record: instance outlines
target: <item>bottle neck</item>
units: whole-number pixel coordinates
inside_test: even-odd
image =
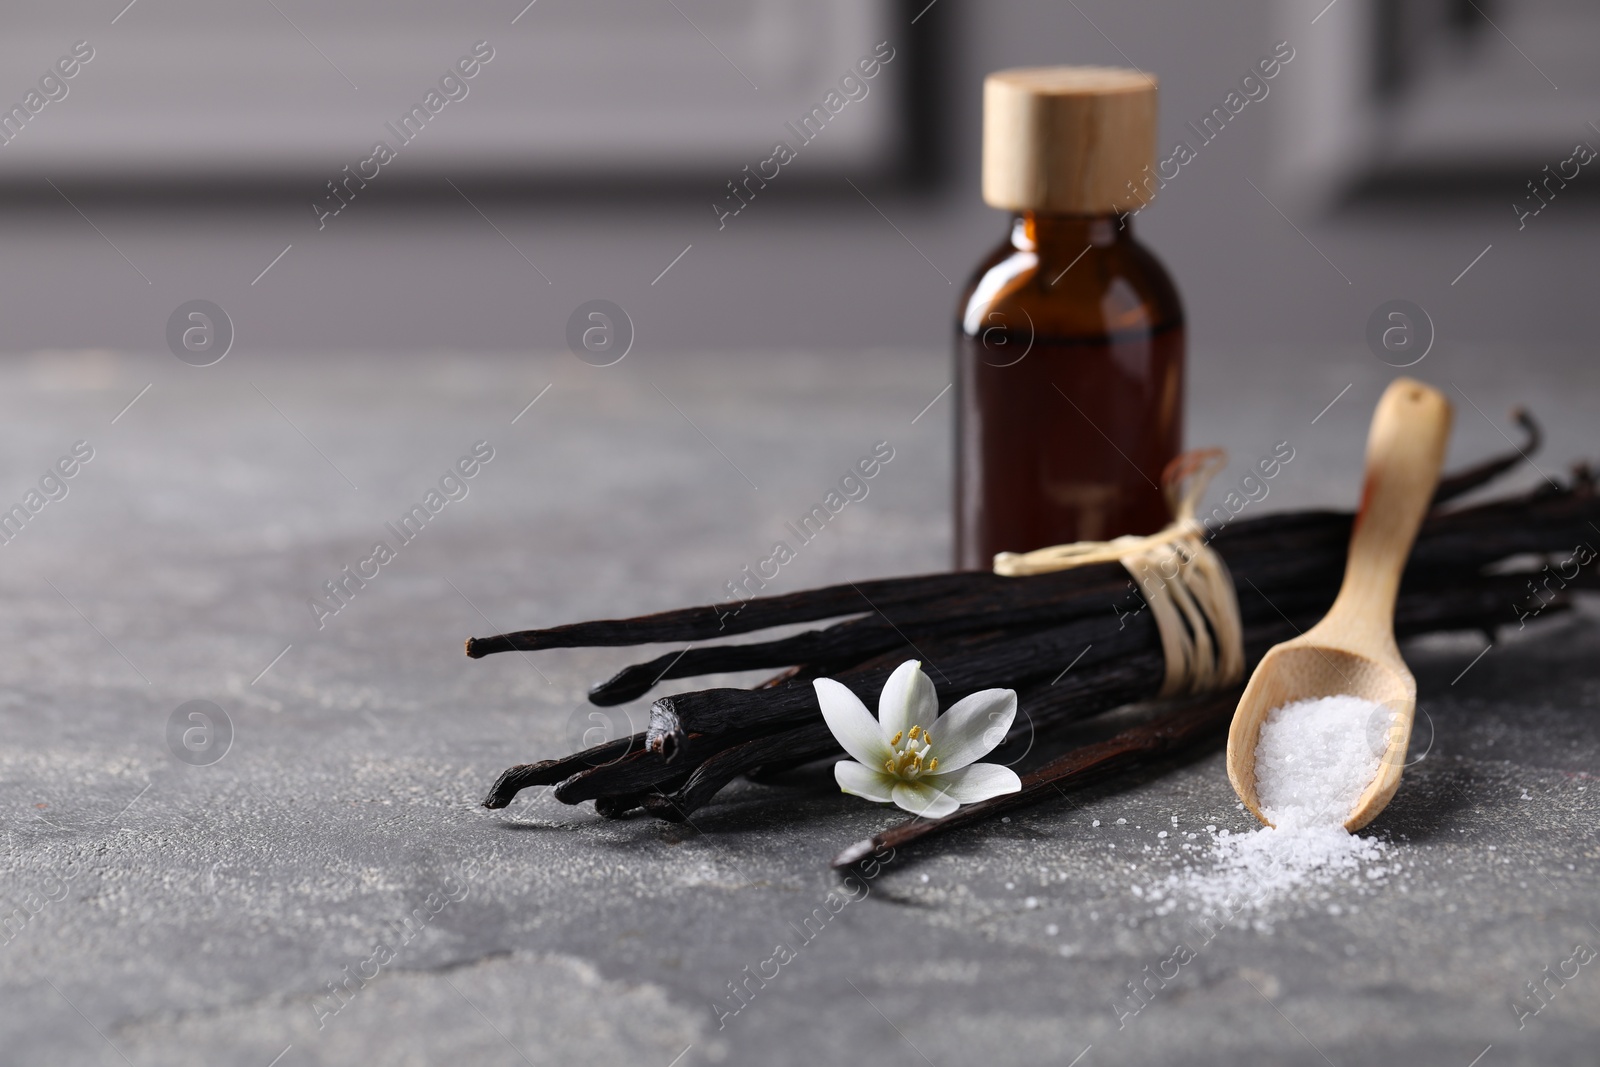
[[[1064,254],[1069,260],[1079,255],[1088,247],[1104,247],[1133,239],[1131,220],[1119,214],[1075,215],[1025,211],[1014,216],[1011,239],[1016,249],[1035,252],[1042,262],[1057,260]]]

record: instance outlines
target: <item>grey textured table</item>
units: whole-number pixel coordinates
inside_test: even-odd
[[[504,766],[569,750],[586,727],[584,687],[630,659],[632,650],[571,651],[467,661],[460,640],[471,634],[709,602],[878,439],[896,450],[869,492],[783,570],[776,588],[939,568],[946,560],[949,400],[943,355],[870,351],[847,361],[792,355],[665,359],[641,349],[613,368],[591,368],[568,356],[280,359],[242,350],[203,370],[158,354],[46,353],[0,364],[0,497],[9,505],[80,439],[95,455],[0,551],[4,930],[0,947],[0,1060],[8,1064],[817,1064],[1480,1064],[1594,1064],[1600,1031],[1600,961],[1582,966],[1520,1030],[1512,1004],[1583,945],[1600,945],[1595,826],[1600,813],[1600,627],[1591,605],[1513,636],[1483,657],[1474,635],[1444,636],[1410,647],[1433,737],[1375,832],[1390,837],[1403,870],[1378,890],[1289,903],[1223,929],[1144,1010],[1120,1026],[1114,1004],[1186,934],[1182,914],[1158,917],[1131,892],[1179,864],[1170,824],[1246,828],[1215,754],[1126,789],[1100,789],[932,844],[891,867],[807,941],[796,931],[840,884],[825,866],[835,851],[895,819],[830,787],[734,785],[687,828],[638,817],[612,823],[530,792],[502,813],[475,804]],[[1262,508],[1353,501],[1366,419],[1389,371],[1361,352],[1196,354],[1190,437],[1249,460],[1287,439],[1297,453]],[[1600,451],[1586,407],[1600,383],[1579,354],[1453,353],[1420,366],[1458,401],[1456,464],[1505,447],[1495,422],[1513,400],[1533,403],[1552,431],[1541,467]],[[308,604],[481,439],[495,451],[468,487],[319,629]],[[210,766],[181,763],[168,748],[168,719],[188,700],[214,701],[233,723],[231,748]],[[719,1024],[717,1004],[784,941],[797,957]]]

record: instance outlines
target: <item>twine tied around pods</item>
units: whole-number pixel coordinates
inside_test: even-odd
[[[1212,478],[1226,465],[1227,455],[1222,449],[1201,449],[1178,455],[1163,471],[1163,487],[1173,519],[1164,529],[1147,536],[1124,535],[1108,541],[1086,541],[1052,546],[1025,553],[1000,552],[994,557],[993,572],[1008,578],[1041,574],[1096,563],[1118,561],[1128,570],[1157,623],[1165,664],[1165,676],[1159,697],[1199,693],[1234,684],[1244,677],[1244,656],[1241,619],[1234,585],[1224,561],[1206,541],[1206,528],[1195,518],[1197,506]]]

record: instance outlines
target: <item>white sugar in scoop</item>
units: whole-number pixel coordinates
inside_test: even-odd
[[[1353,695],[1339,695],[1289,702],[1271,710],[1263,722],[1255,752],[1256,791],[1263,814],[1279,829],[1319,826],[1341,827],[1361,795],[1379,772],[1394,718],[1394,711],[1377,702]]]

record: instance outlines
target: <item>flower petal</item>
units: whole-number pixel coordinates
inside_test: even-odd
[[[939,773],[948,773],[967,766],[992,750],[1004,739],[1015,717],[1018,697],[1013,689],[988,689],[965,697],[950,708],[932,724],[934,739],[930,756],[939,759]]]
[[[851,757],[868,768],[881,767],[893,756],[881,733],[877,722],[858,698],[844,685],[832,679],[815,679],[814,685],[823,717],[834,737]]]
[[[879,769],[874,769],[850,760],[841,760],[834,765],[835,778],[842,791],[879,803],[890,803],[893,799],[893,786],[900,780]]]
[[[906,734],[914,724],[927,729],[937,718],[937,698],[933,683],[921,669],[919,660],[903,662],[889,677],[880,695],[878,719],[885,743],[889,743],[897,733]]]
[[[1019,792],[1022,787],[1020,777],[1008,767],[999,764],[976,763],[951,773],[928,775],[922,779],[960,804],[971,804],[997,796]]]
[[[913,782],[898,781],[893,788],[893,800],[902,809],[930,819],[939,819],[958,810],[959,802],[931,785],[926,780]]]

